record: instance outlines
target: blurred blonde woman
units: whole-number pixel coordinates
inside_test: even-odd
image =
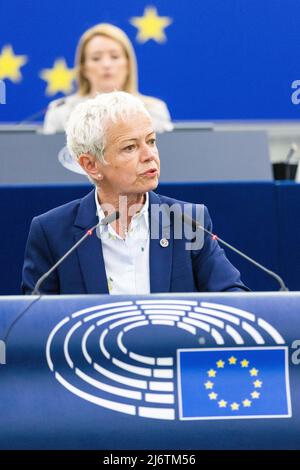
[[[153,97],[141,95],[138,90],[138,77],[136,56],[132,45],[126,34],[119,28],[110,24],[101,23],[90,28],[83,34],[78,43],[75,62],[78,87],[77,92],[67,97],[56,100],[50,103],[45,118],[43,131],[47,134],[51,134],[64,131],[69,117],[76,105],[101,93],[106,93],[117,90],[128,92],[139,97],[144,103],[153,121],[155,132],[162,132],[172,130],[171,118],[167,106],[163,101]]]

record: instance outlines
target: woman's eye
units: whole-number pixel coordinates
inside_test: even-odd
[[[156,139],[154,138],[152,139],[150,139],[149,142],[150,145],[155,145],[156,143]]]
[[[124,150],[129,152],[134,150],[135,149],[135,145],[129,145],[131,146],[127,146]]]

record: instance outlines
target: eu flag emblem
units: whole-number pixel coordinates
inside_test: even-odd
[[[219,348],[178,350],[178,381],[179,411],[180,419],[231,419],[254,418],[276,418],[291,417],[291,406],[288,367],[288,352],[287,347],[253,347],[249,348]]]

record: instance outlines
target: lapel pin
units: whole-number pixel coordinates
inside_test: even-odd
[[[166,238],[162,238],[160,241],[160,243],[161,247],[165,248],[168,247],[169,243],[169,242]]]

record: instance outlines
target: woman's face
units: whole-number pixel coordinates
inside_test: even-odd
[[[115,122],[111,122],[106,131],[106,142],[104,154],[106,164],[98,163],[99,171],[102,175],[101,187],[107,194],[114,195],[125,195],[142,194],[157,188],[160,170],[159,154],[156,145],[156,139],[151,120],[148,116],[143,113],[137,113],[137,114],[127,118],[126,121],[120,119]]]
[[[85,59],[83,69],[83,76],[89,81],[91,88],[91,94],[95,94],[98,92],[110,92],[116,90],[123,90],[129,71],[128,61],[123,48],[119,43],[112,39],[101,35],[96,35],[87,44],[85,48]]]

